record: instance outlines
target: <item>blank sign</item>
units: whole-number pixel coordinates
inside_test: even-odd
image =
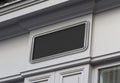
[[[72,51],[77,49],[81,49],[85,47],[85,41],[86,29],[85,25],[86,27],[86,23],[82,23],[84,24],[77,25],[67,28],[61,30],[55,31],[51,33],[46,34],[37,36],[34,39],[34,43],[32,53],[32,60],[34,60],[46,57],[53,55],[60,56],[55,54],[59,54]]]

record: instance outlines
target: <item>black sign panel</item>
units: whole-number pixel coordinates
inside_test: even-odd
[[[39,58],[47,57],[53,55],[62,53],[78,49],[83,48],[84,48],[85,44],[85,39],[86,25],[85,23],[80,25],[75,25],[75,26],[64,29],[57,31],[47,34],[35,37],[34,40],[34,44],[32,54],[32,60],[41,59]]]

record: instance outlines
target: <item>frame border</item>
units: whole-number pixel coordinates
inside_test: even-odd
[[[65,56],[74,54],[86,51],[88,47],[89,41],[89,35],[90,25],[88,21],[85,21],[81,22],[70,25],[60,28],[56,29],[41,33],[42,34],[38,34],[34,36],[33,35],[31,48],[30,55],[30,62],[31,64],[39,62],[41,62],[53,59],[58,58]],[[84,47],[83,48],[79,48],[77,49],[64,52],[56,54],[41,58],[33,60],[32,59],[33,54],[32,56],[33,52],[34,42],[35,37],[36,37],[48,34],[62,30],[73,27],[78,25],[82,25],[80,24],[85,24],[85,34],[84,43]]]

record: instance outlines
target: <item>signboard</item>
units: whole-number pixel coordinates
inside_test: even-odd
[[[59,30],[55,31],[42,35],[38,35],[34,37],[34,40],[32,49],[32,53],[31,60],[34,61],[39,61],[46,60],[58,57],[65,55],[71,54],[73,52],[80,52],[86,49],[86,43],[87,39],[86,41],[87,37],[86,39],[87,33],[87,26],[86,28],[87,23],[83,23],[81,24],[74,25],[70,27],[69,27]]]

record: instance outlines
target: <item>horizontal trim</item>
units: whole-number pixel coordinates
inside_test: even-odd
[[[57,71],[63,69],[65,69],[78,66],[86,64],[89,64],[90,60],[90,58],[88,57],[86,58],[74,61],[72,61],[64,63],[54,65],[41,68],[31,70],[27,71],[20,72],[22,73],[20,74],[24,77],[27,77],[36,75],[45,73],[50,72]]]
[[[88,58],[84,58],[82,61],[82,59],[80,60],[72,61],[68,62],[55,65],[49,66],[42,68],[35,69],[27,71],[19,72],[20,74],[15,75],[2,78],[0,78],[0,83],[8,83],[6,82],[10,83],[8,82],[15,83],[13,82],[24,80],[24,78],[36,75],[49,72],[56,71],[62,69],[74,67],[86,64],[88,64],[90,60],[89,56]]]
[[[94,10],[95,8],[94,12],[96,13],[100,13],[114,8],[119,7],[120,7],[120,0],[102,0],[98,1],[95,5]]]
[[[117,62],[120,60],[120,55],[119,57],[120,53],[120,52],[115,52],[113,53],[109,53],[111,54],[104,55],[100,57],[96,57],[92,58],[91,56],[91,58],[89,57],[77,60],[64,63],[54,65],[45,67],[46,68],[40,68],[32,70],[21,72],[21,75],[25,77],[26,77],[38,74],[42,73],[51,72],[57,70],[63,69],[71,67],[78,66],[86,64],[91,64],[92,66],[96,66],[104,64],[108,64],[112,63]],[[110,56],[107,56],[108,55]]]
[[[118,52],[115,52],[107,54],[101,55],[96,57],[92,57],[91,60],[91,64],[95,66],[96,65],[100,65],[110,63],[108,64],[119,61],[120,60],[120,56],[118,55],[120,55],[120,51],[116,51]]]
[[[19,83],[20,81],[20,83],[24,82],[24,78],[19,74],[17,75],[11,76],[3,78],[0,78],[0,83]]]
[[[24,78],[36,75],[45,73],[50,72],[51,72],[63,69],[68,68],[74,67],[82,65],[89,64],[93,66],[97,66],[105,64],[111,64],[115,62],[119,62],[120,58],[120,52],[114,52],[116,53],[111,53],[106,55],[100,56],[102,57],[97,57],[91,58],[89,57],[81,59],[74,61],[72,61],[64,63],[54,65],[45,67],[44,68],[40,68],[26,71],[19,72],[20,74],[15,75],[2,78],[0,78],[0,83],[5,83],[9,82],[13,83],[13,81],[18,81],[22,80],[23,82]],[[107,55],[111,55],[113,57],[107,57]]]
[[[74,1],[70,2],[72,1],[64,2],[63,4],[59,4],[48,8],[28,14],[18,17],[5,21],[0,23],[0,40],[8,39],[9,38],[20,35],[27,33],[28,33],[32,30],[40,28],[44,26],[48,26],[52,24],[58,23],[59,22],[63,22],[63,21],[78,17],[79,16],[81,16],[87,14],[92,13],[93,5],[95,3],[90,1],[92,0],[84,0],[86,1],[82,0],[76,0],[73,2]]]
[[[48,0],[23,0],[19,1],[15,1],[17,2],[13,1],[15,2],[11,4],[6,4],[2,6],[0,6],[0,16],[8,13],[13,12],[20,9],[33,5],[47,1]]]
[[[69,0],[69,1],[56,5],[50,7],[34,12],[21,16],[5,21],[0,23],[0,40],[2,40],[17,36],[27,33],[28,33],[32,30],[44,27],[45,26],[47,26],[61,22],[71,19],[75,18],[88,14],[92,14],[92,13],[94,14],[109,10],[117,7],[120,7],[120,0]]]

